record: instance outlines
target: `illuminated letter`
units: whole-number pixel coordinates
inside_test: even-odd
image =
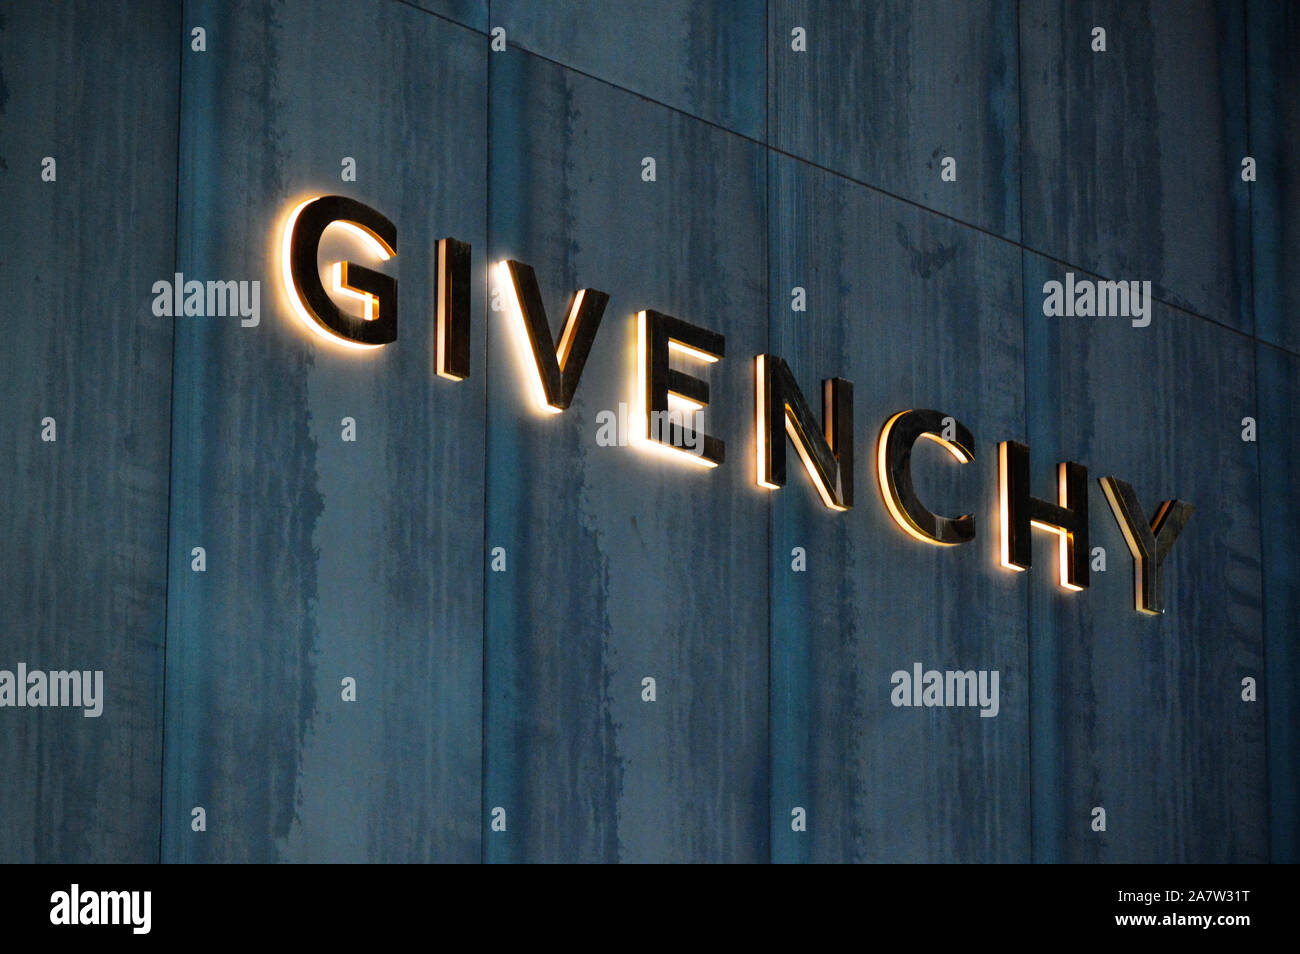
[[[951,518],[935,514],[921,503],[913,485],[910,464],[914,443],[922,438],[938,443],[962,464],[974,459],[974,440],[970,432],[957,420],[936,410],[909,410],[893,415],[882,428],[877,447],[877,474],[882,495],[889,513],[904,531],[923,542],[952,547],[972,540],[975,535],[975,519],[973,513]]]
[[[470,281],[471,245],[450,237],[439,240],[437,247],[437,306],[435,362],[437,375],[453,380],[463,380],[470,375]]]
[[[396,227],[378,211],[344,196],[330,195],[304,201],[289,214],[283,230],[282,278],[295,314],[314,332],[327,339],[354,348],[377,348],[396,339],[397,323],[397,282],[394,278],[350,262],[335,262],[331,269],[333,291],[340,296],[360,300],[365,318],[356,318],[341,312],[321,283],[317,264],[318,244],[326,228],[337,221],[359,238],[380,261],[386,261],[396,253]]]
[[[758,485],[771,489],[782,487],[786,482],[785,442],[779,432],[772,433],[779,420],[784,419],[784,427],[825,505],[832,510],[845,511],[853,507],[853,403],[851,382],[836,377],[823,382],[823,427],[821,433],[792,373],[784,359],[760,353],[756,358],[757,477]]]
[[[533,268],[523,263],[509,260],[498,263],[498,286],[505,296],[508,315],[512,321],[535,396],[541,408],[556,414],[569,406],[607,303],[609,295],[592,289],[578,290],[571,300],[558,348],[554,341]]]
[[[724,459],[724,442],[710,435],[688,430],[674,420],[681,412],[669,413],[670,396],[687,409],[700,410],[709,403],[709,388],[707,382],[669,367],[669,351],[713,364],[724,356],[724,336],[656,311],[648,310],[638,313],[638,392],[632,406],[636,417],[632,426],[633,441],[640,448],[667,452],[682,460],[708,467],[718,466]],[[655,421],[666,422],[659,428],[655,428]]]
[[[1195,509],[1192,505],[1175,499],[1162,502],[1150,524],[1146,524],[1140,504],[1131,485],[1115,477],[1104,477],[1099,480],[1135,562],[1135,602],[1138,612],[1160,616],[1164,611],[1161,565]]]
[[[1058,506],[1030,495],[1029,447],[1014,440],[999,444],[999,475],[1001,530],[1001,564],[1009,569],[1026,570],[1031,566],[1032,556],[1031,528],[1044,529],[1060,536],[1059,562],[1061,587],[1078,592],[1089,584],[1088,541],[1087,474],[1085,466],[1071,462],[1061,462],[1058,469]]]

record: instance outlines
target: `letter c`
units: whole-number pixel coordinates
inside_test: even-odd
[[[946,415],[934,410],[918,409],[900,412],[889,419],[882,429],[877,446],[877,467],[880,490],[889,513],[904,531],[920,541],[943,546],[954,546],[971,541],[975,534],[975,519],[973,514],[952,518],[934,514],[920,502],[912,482],[910,463],[914,445],[918,439],[924,438],[940,444],[959,462],[968,464],[974,457],[974,439],[970,432],[953,417],[950,428],[954,440],[943,437]]]

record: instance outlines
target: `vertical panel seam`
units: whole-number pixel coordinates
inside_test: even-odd
[[[165,524],[164,609],[163,636],[161,652],[162,676],[160,691],[160,732],[158,838],[158,864],[163,863],[166,786],[166,772],[168,636],[171,620],[170,572],[172,561],[172,544],[171,531],[173,504],[174,445],[177,347],[176,342],[178,323],[173,316],[172,325],[169,393],[168,397],[167,512]],[[179,13],[177,26],[180,36],[177,60],[176,153],[173,220],[173,272],[179,265],[182,143],[184,52],[184,0],[177,0],[176,7]]]
[[[489,366],[490,267],[485,270],[483,337],[484,370],[483,377],[483,464],[482,551],[479,559],[482,597],[480,651],[481,691],[481,714],[480,789],[478,831],[481,864],[487,862],[487,840],[483,822],[487,796],[489,719],[488,714],[489,695],[488,676],[489,671],[488,640],[488,579],[485,562],[488,549],[489,497],[489,417],[490,383]],[[492,51],[488,50],[485,61],[485,148],[484,261],[489,260],[491,249],[491,144],[492,122],[491,73]],[[491,0],[486,0],[487,27],[491,29]]]
[[[1265,558],[1265,506],[1263,456],[1257,422],[1257,435],[1255,451],[1257,470],[1258,541],[1260,560],[1260,670],[1266,681],[1265,692],[1270,692],[1268,658],[1267,572]],[[1252,356],[1254,393],[1253,410],[1257,421],[1261,413],[1259,364],[1260,342],[1255,290],[1253,188],[1249,182],[1246,186],[1247,208],[1247,282],[1250,298],[1251,335],[1253,339]],[[1263,720],[1264,758],[1263,792],[1267,832],[1265,858],[1271,864],[1274,854],[1272,793],[1271,788],[1271,750],[1269,744],[1269,712],[1267,695]],[[1251,74],[1249,18],[1249,0],[1242,2],[1243,77],[1245,125],[1244,132],[1246,155],[1253,155],[1251,141]]]
[[[763,146],[765,201],[765,228],[766,240],[764,244],[766,296],[765,331],[765,352],[771,349],[771,324],[774,307],[771,268],[771,246],[773,235],[773,195],[770,121],[771,103],[770,15],[772,0],[765,2],[765,22],[763,56],[764,96],[764,142]],[[774,661],[773,646],[774,636],[772,602],[773,576],[772,560],[773,534],[773,510],[771,496],[767,494],[766,504],[767,564],[767,706],[767,795],[764,815],[768,842],[768,864],[775,862],[776,827],[773,802],[774,798],[775,770],[774,762],[772,675]]]
[[[1025,156],[1024,89],[1022,43],[1022,13],[1021,0],[1017,0],[1015,37],[1016,49],[1017,125],[1017,174],[1019,233],[1019,294],[1022,329],[1022,383],[1024,402],[1025,438],[1029,438],[1030,390],[1030,364],[1025,256],[1028,249],[1025,243],[1025,211],[1024,174]],[[1034,658],[1032,594],[1026,589],[1024,608],[1026,627],[1026,753],[1028,812],[1028,843],[1030,864],[1038,860],[1035,839],[1035,826],[1036,806],[1034,786],[1035,767],[1034,756],[1035,715],[1033,678]]]

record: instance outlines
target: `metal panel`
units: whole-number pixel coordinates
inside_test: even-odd
[[[1265,345],[1256,345],[1259,404],[1259,449],[1261,476],[1261,522],[1263,571],[1264,679],[1259,680],[1261,701],[1267,708],[1268,772],[1271,862],[1294,863],[1300,859],[1300,725],[1300,652],[1297,647],[1295,620],[1300,616],[1300,562],[1295,541],[1300,540],[1300,508],[1295,489],[1300,486],[1300,457],[1293,429],[1294,410],[1300,406],[1300,357]]]
[[[0,709],[0,861],[1291,861],[1298,857],[1295,447],[1287,422],[1300,399],[1293,249],[1294,10],[1253,0],[771,3],[255,0],[9,6],[0,20],[0,188],[10,491],[0,509],[9,555],[0,574],[1,668],[104,669],[106,711]],[[279,227],[295,200],[328,191],[369,203],[397,224],[398,341],[364,355],[331,347],[299,324],[279,286]],[[637,310],[657,311],[726,337],[720,362],[670,361],[709,385],[706,430],[727,444],[722,466],[709,470],[603,442],[605,411],[625,425],[637,388]],[[779,355],[808,400],[799,429],[817,431],[824,378],[853,381],[856,501],[846,514],[827,509],[791,449],[783,489],[757,486],[754,357]],[[1057,586],[1054,539],[1033,530],[1033,568],[1018,575],[998,566],[997,442],[1027,442],[1034,488],[1050,499],[1058,460],[1088,467],[1091,543],[1107,553],[1082,594]],[[584,285],[611,295],[576,388],[558,365],[546,373],[563,413],[537,410],[508,312],[491,308],[490,264],[507,257],[533,266],[553,336],[570,295]],[[876,484],[876,439],[886,418],[906,408],[938,408],[971,430],[974,464],[960,467],[925,441],[912,452],[916,497],[944,515],[975,514],[975,541],[944,549],[912,539],[890,516]],[[1174,495],[1197,507],[1164,568],[1165,615],[1136,613],[1131,559],[1097,477],[1127,480],[1148,512]],[[457,384],[434,375],[436,241],[447,235],[472,243],[470,379]],[[1155,283],[1154,321],[1043,316],[1043,283],[1088,270]],[[891,705],[892,674],[922,668],[999,671],[999,713]],[[153,315],[151,285],[179,273],[192,280],[260,280],[261,319]],[[509,51],[490,52],[490,27],[507,28]],[[58,158],[58,181],[40,181],[44,156]],[[58,442],[40,440],[43,417],[57,419]],[[1258,419],[1259,443],[1241,440],[1245,417]],[[1258,182],[1241,180],[1246,153],[1258,160]],[[957,159],[957,181],[940,180],[943,157]]]
[[[957,4],[941,0],[819,3],[808,0],[773,0],[769,9],[769,142],[775,147],[985,229],[1016,239],[1020,233],[1019,192],[1016,3],[1005,0],[979,0]],[[956,159],[956,181],[941,179],[943,158]],[[792,30],[804,29],[807,51],[795,52]]]
[[[533,266],[557,338],[566,300],[582,286],[611,294],[571,406],[561,414],[542,414],[533,402],[505,312],[489,315],[488,546],[505,550],[506,570],[487,573],[487,680],[485,810],[505,809],[506,830],[485,834],[488,860],[607,861],[754,861],[767,859],[767,500],[752,482],[752,357],[765,345],[765,177],[762,148],[721,130],[516,50],[491,57],[491,239],[494,259],[514,258]],[[658,458],[632,447],[597,445],[597,414],[631,402],[636,380],[636,311],[653,308],[726,336],[726,357],[712,365],[674,363],[708,381],[707,431],[726,441],[726,462],[715,470]],[[657,181],[642,181],[644,156],[657,159]],[[642,702],[644,677],[656,679],[657,702]]]
[[[435,241],[447,234],[472,243],[479,276],[485,244],[486,46],[471,32],[406,6],[297,2],[274,7],[252,3],[187,5],[186,22],[209,24],[209,51],[184,60],[179,269],[195,278],[261,279],[264,312],[257,328],[220,318],[178,318],[168,654],[164,856],[165,860],[477,860],[479,856],[483,485],[484,335],[478,324],[470,379],[460,384],[433,374]],[[343,351],[307,332],[286,306],[278,271],[279,228],[293,201],[321,192],[343,192],[382,211],[398,226],[398,254],[385,270],[399,276],[398,339],[375,353]],[[194,546],[206,547],[207,572],[190,571]],[[344,156],[356,159],[357,182],[340,181]],[[357,702],[342,701],[341,679],[357,679]],[[193,807],[206,809],[207,832],[191,830]],[[342,441],[342,418],[355,419],[356,442]],[[389,69],[376,76],[377,54]]]
[[[547,58],[758,140],[765,136],[765,0],[623,0],[615,6],[600,0],[554,0],[541,4],[527,0],[497,0],[492,5],[492,26],[506,28],[508,41]]]
[[[1078,862],[1250,862],[1267,858],[1264,709],[1242,701],[1242,678],[1261,675],[1259,468],[1255,445],[1242,440],[1242,419],[1253,414],[1253,357],[1248,337],[1159,304],[1146,328],[1118,318],[1047,318],[1042,313],[1044,283],[1063,279],[1065,267],[1026,253],[1025,271],[1026,382],[1032,469],[1043,496],[1052,497],[1056,463],[1073,460],[1089,468],[1091,546],[1105,548],[1106,572],[1092,572],[1090,588],[1081,593],[1064,592],[1054,581],[1056,540],[1038,532],[1032,570],[1026,574],[1031,600],[1035,860]],[[1115,475],[1131,484],[1148,513],[1174,496],[1197,508],[1163,566],[1166,613],[1153,617],[1136,612],[1132,558],[1096,478]],[[1106,831],[1092,830],[1092,810],[1106,809]]]
[[[103,715],[87,719],[80,708],[0,709],[0,860],[7,862],[141,862],[157,859],[172,324],[151,314],[150,284],[173,273],[178,15],[170,3],[150,2],[129,9],[93,3],[9,4],[0,16],[0,195],[5,235],[0,271],[4,342],[1,352],[7,425],[1,432],[7,487],[0,504],[0,531],[7,551],[0,567],[0,669],[103,670]],[[54,418],[55,442],[42,441],[42,418]],[[41,180],[45,156],[55,159],[55,181]]]
[[[1300,12],[1294,5],[1254,0],[1247,4],[1250,138],[1250,150],[1257,163],[1257,181],[1249,186],[1252,218],[1252,252],[1256,335],[1265,341],[1300,353],[1300,283],[1291,264],[1300,258],[1300,168],[1293,158],[1294,144],[1300,141],[1300,68],[1296,53],[1300,48]]]
[[[773,352],[786,358],[817,413],[822,379],[841,376],[854,382],[857,503],[847,514],[826,509],[801,468],[792,466],[788,485],[772,494],[772,855],[779,861],[1025,861],[1029,853],[1027,606],[1023,581],[996,566],[996,441],[1021,435],[1024,420],[1019,251],[1004,242],[799,162],[772,158],[771,335]],[[976,515],[976,538],[965,546],[939,547],[913,539],[888,515],[876,485],[876,439],[886,419],[909,408],[935,408],[971,429],[977,446],[973,466],[958,466],[936,447],[917,446],[914,478],[918,492],[935,512]],[[1000,670],[1000,713],[982,718],[974,708],[907,708],[891,706],[891,675],[918,662],[927,670]],[[807,811],[807,832],[792,831],[792,810]],[[791,310],[796,285],[806,291],[806,313]],[[794,571],[793,548],[805,549],[807,570]]]
[[[447,18],[482,33],[488,31],[488,16],[489,0],[380,0],[380,2],[397,2],[406,3]],[[480,41],[486,44],[487,40],[484,38]]]
[[[1020,13],[1022,94],[1024,243],[1036,251],[1112,279],[1152,280],[1160,299],[1243,330],[1250,330],[1248,186],[1240,179],[1240,160],[1246,155],[1244,22],[1241,2],[1130,0],[1023,0]],[[1093,52],[1093,28],[1105,29],[1106,52]]]

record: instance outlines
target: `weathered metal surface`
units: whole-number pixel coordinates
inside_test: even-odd
[[[208,53],[186,53],[183,91],[179,269],[198,278],[261,279],[264,312],[257,328],[220,318],[177,320],[163,853],[164,860],[478,860],[481,703],[484,351],[481,324],[469,380],[455,384],[433,374],[434,243],[449,234],[473,244],[476,274],[482,277],[485,228],[486,49],[471,32],[398,3],[366,8],[339,1],[322,14],[321,4],[188,4],[185,21],[208,24]],[[278,272],[279,226],[292,205],[307,195],[341,191],[384,212],[398,228],[399,332],[395,343],[358,357],[309,333],[287,307]],[[400,83],[369,83],[378,50]],[[207,572],[190,571],[194,546],[206,548]],[[342,182],[342,157],[356,159],[356,182]],[[207,832],[191,830],[196,805],[206,810]],[[342,699],[343,678],[356,678],[356,703]],[[355,420],[356,441],[343,441],[344,417]]]
[[[1104,548],[1106,567],[1083,593],[1066,593],[1054,582],[1056,537],[1038,533],[1032,571],[1025,574],[1031,599],[1032,731],[1035,859],[1043,861],[1162,862],[1241,862],[1267,859],[1264,707],[1243,701],[1241,680],[1262,668],[1259,467],[1256,445],[1242,440],[1242,418],[1253,415],[1253,358],[1250,338],[1158,303],[1146,328],[1123,318],[1047,317],[1042,314],[1043,285],[1064,279],[1064,267],[1027,253],[1025,266],[1026,388],[1032,470],[1043,497],[1054,499],[1057,462],[1075,460],[1089,468],[1091,546]],[[1185,500],[1197,508],[1162,566],[1166,611],[1161,617],[1137,613],[1132,557],[1096,478],[1114,475],[1132,484],[1149,517],[1166,498]],[[1094,808],[1106,809],[1106,831],[1092,830]]]
[[[102,670],[103,714],[86,719],[81,708],[0,708],[0,859],[7,862],[146,861],[157,859],[162,718],[161,691],[166,582],[167,511],[172,323],[151,313],[151,284],[173,273],[176,188],[178,12],[170,3],[146,2],[129,8],[91,3],[7,4],[0,14],[0,205],[4,236],[0,256],[0,376],[6,409],[1,435],[6,491],[0,502],[0,531],[7,551],[0,570],[0,668],[13,674],[20,662],[35,670]],[[44,157],[54,159],[54,181],[42,180]],[[44,418],[52,418],[55,441],[42,440]]]
[[[761,146],[513,49],[492,59],[491,242],[493,259],[515,258],[534,266],[557,340],[569,295],[585,286],[611,295],[571,406],[561,414],[543,414],[533,402],[505,313],[489,314],[488,546],[505,548],[506,571],[487,573],[485,809],[505,808],[507,831],[485,833],[488,860],[758,861],[767,859],[767,499],[752,480],[752,356],[765,346],[765,167]],[[597,445],[598,413],[631,404],[636,388],[636,312],[656,309],[726,336],[726,357],[712,366],[678,358],[673,363],[708,381],[707,431],[725,441],[726,462],[714,470],[660,458],[634,447]],[[656,679],[656,702],[642,702],[643,678]],[[656,181],[641,178],[645,156],[656,158]]]
[[[854,382],[857,502],[851,512],[835,513],[824,506],[801,468],[793,468],[787,487],[773,493],[771,564],[773,851],[777,861],[1026,861],[1029,854],[1027,608],[1024,581],[996,566],[996,441],[1024,436],[1019,251],[1005,242],[788,158],[772,159],[771,349],[786,359],[818,413],[822,379],[841,376]],[[913,408],[933,408],[958,420],[976,437],[975,460],[964,467],[928,441],[917,448],[913,470],[918,494],[936,512],[976,515],[976,538],[961,547],[940,547],[916,541],[888,515],[875,479],[877,435],[892,414]],[[891,705],[891,675],[921,662],[925,670],[999,670],[1000,713],[982,718],[975,708],[907,708]],[[807,832],[792,830],[794,808],[807,809]],[[805,289],[807,312],[792,311],[795,286]],[[794,547],[804,548],[807,570],[794,571]]]

